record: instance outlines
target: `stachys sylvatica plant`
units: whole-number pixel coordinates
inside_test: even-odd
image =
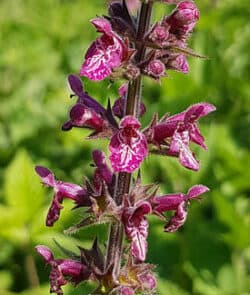
[[[90,250],[79,247],[79,254],[64,250],[69,256],[64,259],[56,259],[48,247],[40,245],[35,248],[51,268],[50,277],[50,293],[63,294],[62,286],[68,283],[78,284],[84,281],[91,280],[97,282],[97,288],[92,294],[120,294],[124,295],[141,294],[154,294],[157,288],[157,280],[154,266],[145,262],[148,248],[147,239],[149,230],[148,215],[153,215],[163,221],[164,232],[169,233],[177,231],[186,222],[189,203],[198,199],[209,190],[206,186],[198,184],[190,188],[188,192],[159,195],[156,184],[143,185],[142,181],[143,171],[139,171],[141,164],[150,154],[176,158],[182,166],[195,171],[199,170],[200,164],[190,147],[191,141],[206,150],[205,142],[198,126],[198,120],[214,111],[216,106],[203,102],[192,105],[178,114],[166,114],[160,120],[157,114],[152,114],[152,120],[143,129],[139,119],[147,111],[143,101],[141,88],[143,76],[147,76],[157,81],[167,76],[166,72],[173,70],[186,74],[189,70],[187,56],[202,57],[188,48],[187,42],[199,18],[199,11],[193,1],[163,0],[131,0],[109,1],[107,15],[92,19],[91,23],[99,34],[87,50],[78,75],[94,81],[99,81],[106,78],[115,81],[122,81],[118,98],[112,106],[108,100],[106,108],[84,90],[82,82],[78,76],[69,74],[68,81],[76,101],[69,113],[69,118],[62,126],[62,130],[68,131],[75,127],[91,129],[88,138],[94,140],[103,139],[107,141],[109,153],[107,157],[102,150],[93,150],[92,155],[95,168],[93,177],[82,185],[60,181],[48,168],[37,166],[36,171],[43,184],[53,189],[54,195],[46,219],[46,226],[53,226],[59,218],[63,200],[67,198],[73,201],[75,208],[86,207],[85,214],[79,223],[68,230],[74,232],[82,227],[105,222],[110,222],[109,236],[104,252],[100,247],[96,238]],[[164,5],[173,5],[173,11],[156,22],[151,24],[151,17],[155,2],[160,2]],[[172,217],[167,218],[165,212],[172,211]]]

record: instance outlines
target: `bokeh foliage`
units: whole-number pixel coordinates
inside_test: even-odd
[[[193,49],[209,57],[206,61],[190,59],[190,74],[169,73],[169,77],[159,85],[147,79],[144,84],[144,98],[149,111],[143,119],[144,124],[149,121],[154,111],[158,111],[161,115],[167,111],[175,113],[185,109],[189,104],[200,101],[209,101],[217,106],[218,112],[202,121],[201,128],[207,139],[208,152],[198,151],[203,166],[198,173],[188,171],[178,165],[176,160],[151,156],[142,167],[144,182],[156,181],[161,184],[161,192],[185,191],[194,184],[201,183],[210,187],[211,191],[200,204],[196,203],[191,206],[188,221],[180,232],[173,234],[164,234],[160,223],[152,217],[149,245],[149,261],[158,265],[159,285],[159,294],[166,295],[196,294],[201,295],[241,295],[250,294],[250,208],[249,200],[250,184],[250,138],[250,56],[249,52],[250,36],[250,9],[246,0],[196,0],[201,12],[201,19],[191,41]],[[84,174],[91,176],[90,155],[93,148],[106,149],[106,142],[93,143],[83,140],[87,133],[76,129],[68,133],[62,133],[59,128],[67,116],[67,111],[72,103],[68,97],[70,93],[66,81],[67,73],[77,73],[85,50],[96,34],[87,20],[105,12],[104,1],[98,0],[87,1],[79,0],[1,0],[0,5],[0,71],[1,75],[0,92],[1,99],[0,118],[0,227],[0,294],[48,294],[48,270],[34,252],[34,246],[39,243],[48,245],[61,255],[53,242],[53,238],[73,250],[78,245],[87,246],[96,234],[103,244],[106,240],[106,227],[84,230],[72,236],[64,236],[61,231],[80,218],[81,210],[73,214],[70,210],[71,204],[66,202],[61,221],[52,229],[44,227],[44,221],[51,194],[41,186],[33,170],[35,164],[46,165],[56,172],[58,178],[81,183]],[[108,98],[115,99],[118,86],[107,81],[97,84],[84,80],[86,90],[100,101],[106,103]],[[75,289],[66,286],[66,294],[89,294],[91,287],[82,285]],[[156,16],[161,17],[168,7],[157,5]],[[37,289],[39,277],[41,287]]]

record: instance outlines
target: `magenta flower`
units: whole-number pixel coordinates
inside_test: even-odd
[[[116,121],[112,112],[110,104],[109,103],[106,110],[100,103],[90,96],[83,90],[83,86],[81,81],[78,77],[71,74],[68,78],[69,84],[71,88],[74,93],[71,97],[78,96],[77,102],[71,109],[69,113],[69,120],[65,122],[62,126],[62,131],[68,131],[74,127],[83,128],[88,128],[94,131],[89,135],[89,139],[96,138],[109,138],[113,133],[113,129],[117,130],[118,126]]]
[[[149,202],[144,201],[136,204],[132,207],[125,208],[123,212],[122,219],[125,229],[125,232],[128,238],[132,241],[131,246],[131,252],[134,257],[139,261],[144,261],[146,258],[147,246],[148,226],[148,222],[145,216],[151,212],[151,206]]]
[[[138,120],[132,116],[125,116],[120,122],[119,130],[113,135],[110,142],[109,149],[111,153],[110,158],[113,170],[116,172],[126,172],[131,173],[137,169],[148,154],[147,145],[147,141],[145,135],[139,131],[140,126],[141,126]]]
[[[77,207],[82,206],[90,206],[91,202],[88,196],[87,190],[84,188],[78,185],[66,182],[63,182],[55,179],[54,174],[48,169],[44,167],[40,166],[36,166],[35,170],[41,178],[44,185],[54,188],[54,195],[53,200],[48,212],[46,220],[46,226],[51,226],[59,219],[61,209],[63,209],[62,203],[64,198],[70,199],[74,201]]]
[[[82,104],[78,103],[71,108],[70,113],[70,120],[64,123],[62,128],[64,131],[69,130],[73,127],[82,127],[94,129],[96,132],[100,132],[104,127],[105,126],[105,122],[103,118],[97,113],[92,109],[86,107]]]
[[[158,215],[164,217],[163,213],[167,211],[175,211],[175,215],[171,217],[169,221],[165,227],[165,232],[173,232],[177,230],[185,223],[187,216],[187,212],[186,208],[189,201],[193,199],[195,200],[199,200],[201,195],[209,191],[207,187],[203,185],[196,185],[191,188],[186,195],[182,193],[170,194],[158,197],[158,196],[153,198],[151,203],[153,208],[153,212]]]
[[[216,110],[215,106],[211,104],[205,103],[199,103],[189,107],[187,110],[181,113],[167,118],[158,123],[154,124],[148,128],[145,132],[147,135],[148,141],[154,144],[159,147],[161,146],[166,147],[166,154],[172,156],[178,157],[181,164],[185,167],[192,170],[199,170],[199,163],[192,152],[189,147],[190,142],[193,142],[200,146],[206,150],[205,140],[201,134],[197,124],[198,119]]]
[[[79,77],[72,74],[71,73],[68,77],[68,80],[70,87],[74,94],[70,96],[72,97],[76,95],[78,98],[77,103],[79,103],[83,105],[88,108],[92,109],[94,111],[99,114],[104,115],[106,112],[105,108],[96,100],[90,96],[89,96],[87,92],[85,92],[83,87],[82,82]]]
[[[184,201],[180,203],[174,215],[174,216],[171,217],[168,223],[164,228],[164,231],[167,232],[174,232],[178,230],[185,222],[187,218],[187,214],[186,205],[185,201]]]
[[[50,293],[55,293],[59,295],[64,294],[61,287],[69,282],[71,282],[76,285],[82,281],[86,280],[90,277],[91,273],[87,266],[77,261],[70,259],[54,259],[53,255],[49,248],[44,246],[40,245],[35,247],[37,252],[43,257],[47,264],[51,265],[50,280]]]
[[[102,80],[110,75],[113,69],[120,67],[122,63],[126,58],[128,54],[128,49],[126,45],[122,40],[112,29],[111,25],[107,19],[103,18],[96,18],[92,20],[92,23],[96,28],[98,32],[102,33],[102,36],[95,40],[90,47],[87,52],[85,56],[85,61],[82,66],[80,70],[80,75],[88,78],[95,81]]]

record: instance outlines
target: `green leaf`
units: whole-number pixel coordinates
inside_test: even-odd
[[[158,293],[156,294],[165,295],[188,295],[188,292],[185,291],[179,287],[175,284],[171,282],[166,280],[158,279]]]
[[[19,151],[9,166],[6,170],[5,176],[4,191],[4,195],[6,202],[10,209],[16,211],[17,214],[16,217],[24,222],[28,223],[35,219],[37,214],[41,207],[44,199],[44,192],[41,184],[39,180],[34,171],[34,165],[28,155],[26,151]]]
[[[13,279],[10,272],[8,271],[0,271],[0,276],[1,288],[4,289],[9,289],[12,283]],[[0,289],[0,294],[4,294],[1,291]]]

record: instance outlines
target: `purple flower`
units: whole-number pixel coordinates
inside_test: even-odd
[[[207,149],[204,139],[199,130],[197,123],[198,119],[216,110],[215,106],[211,104],[205,103],[199,103],[189,107],[187,110],[181,113],[167,118],[158,123],[156,123],[148,128],[145,132],[147,135],[148,141],[154,144],[159,147],[164,146],[167,148],[166,153],[168,155],[178,157],[181,164],[185,167],[192,170],[199,170],[199,163],[192,152],[189,147],[189,143],[193,142],[205,149]]]
[[[85,76],[94,81],[102,80],[110,75],[113,69],[118,68],[126,58],[128,54],[128,48],[122,40],[112,29],[111,25],[107,19],[103,18],[96,18],[92,20],[92,23],[96,28],[98,32],[102,33],[102,36],[97,39],[92,44],[88,50],[85,56],[85,61],[82,66],[80,70],[80,75]]]
[[[41,245],[36,246],[36,252],[44,258],[45,262],[51,266],[50,279],[50,293],[55,293],[59,295],[63,294],[61,287],[69,282],[74,283],[76,285],[82,281],[86,280],[90,277],[91,273],[87,267],[83,264],[77,261],[70,259],[54,259],[53,255],[49,248]]]
[[[182,193],[170,194],[153,198],[151,202],[153,208],[153,212],[159,216],[163,216],[162,213],[169,211],[175,211],[175,214],[171,217],[169,221],[165,227],[165,232],[173,232],[177,230],[185,223],[187,216],[187,211],[186,209],[188,202],[192,199],[196,200],[201,198],[199,196],[209,191],[207,187],[203,185],[195,185],[190,189],[186,195]]]
[[[145,202],[140,202],[136,204],[132,207],[128,207],[123,211],[122,218],[123,223],[125,228],[125,232],[127,236],[131,241],[131,251],[133,256],[139,261],[144,261],[146,258],[147,246],[148,226],[148,222],[145,216],[151,212],[151,206],[149,202],[143,201]]]
[[[82,82],[79,77],[72,74],[71,73],[68,77],[68,81],[71,89],[78,98],[77,103],[79,103],[85,106],[85,107],[93,109],[96,113],[104,115],[106,112],[105,108],[97,101],[93,98],[89,96],[87,92],[85,92],[83,87]],[[71,97],[73,96],[75,95],[71,95]]]
[[[184,201],[180,203],[174,215],[174,216],[171,217],[168,223],[164,228],[164,231],[167,232],[174,232],[178,230],[185,222],[187,218],[187,214],[186,205],[185,201]]]
[[[77,207],[82,206],[90,206],[91,204],[88,194],[86,189],[78,185],[66,182],[63,182],[55,179],[54,174],[48,169],[44,167],[40,166],[36,166],[35,170],[41,178],[44,185],[54,188],[54,195],[53,200],[48,212],[46,220],[46,226],[51,226],[59,219],[61,209],[63,208],[62,203],[64,198],[67,198],[73,200],[77,206]]]
[[[105,124],[105,122],[103,118],[97,113],[92,109],[85,106],[83,104],[77,103],[71,108],[70,113],[70,120],[64,123],[62,128],[64,131],[69,130],[73,127],[85,127],[93,129],[97,132],[99,132],[104,128]]]
[[[74,127],[85,128],[91,128],[94,132],[88,138],[94,138],[101,137],[99,138],[110,137],[113,133],[113,129],[117,129],[118,125],[112,113],[111,107],[109,103],[107,109],[107,110],[93,98],[89,96],[86,92],[84,92],[81,80],[78,77],[71,74],[68,78],[69,83],[72,90],[78,97],[76,104],[71,108],[69,115],[70,119],[63,124],[62,129],[64,131],[68,131]]]
[[[111,141],[109,147],[110,153],[111,151],[110,159],[112,167],[115,172],[126,172],[131,173],[137,169],[148,154],[147,146],[147,142],[146,138],[144,134],[138,130],[141,126],[138,120],[132,116],[126,116],[121,120],[120,125],[120,129],[112,136]]]
[[[124,116],[126,105],[126,97],[128,88],[128,84],[123,84],[119,89],[119,93],[120,97],[116,100],[112,108],[113,114],[119,118],[121,118]],[[139,117],[141,117],[146,111],[146,107],[145,107],[144,103],[141,102],[140,104]]]

